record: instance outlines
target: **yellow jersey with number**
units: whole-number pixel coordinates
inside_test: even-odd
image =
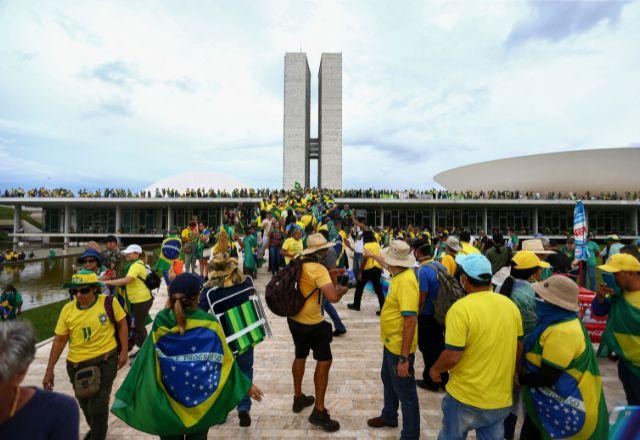
[[[62,309],[55,328],[55,335],[69,336],[69,350],[67,360],[76,363],[92,359],[104,354],[116,348],[117,344],[115,337],[115,328],[108,316],[105,307],[106,296],[98,294],[94,303],[86,308],[80,308],[76,299],[66,304]],[[126,314],[115,297],[112,303],[116,323],[125,318]]]

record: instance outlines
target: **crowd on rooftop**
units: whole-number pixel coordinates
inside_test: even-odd
[[[640,200],[640,190],[628,191],[623,193],[613,192],[603,192],[593,193],[588,191],[583,193],[561,191],[544,193],[530,191],[508,190],[462,191],[452,191],[434,188],[421,190],[417,189],[398,190],[370,188],[366,189],[344,189],[340,190],[324,189],[321,193],[331,195],[335,198],[360,199],[401,199],[424,200],[581,200],[617,200],[636,201]],[[253,188],[243,188],[228,190],[197,188],[180,191],[171,188],[155,189],[155,191],[134,191],[122,188],[108,188],[92,190],[82,189],[75,191],[64,188],[49,188],[41,187],[26,190],[22,188],[8,188],[0,192],[3,197],[12,198],[212,198],[216,199],[235,198],[261,198],[284,197],[293,192],[281,189]]]

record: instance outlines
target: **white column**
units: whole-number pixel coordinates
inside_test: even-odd
[[[156,210],[156,228],[155,228],[157,233],[161,233],[163,232],[162,227],[163,211],[162,208],[160,208]]]
[[[536,206],[533,211],[533,234],[535,235],[539,233],[539,222],[538,218],[539,214],[539,208]]]
[[[22,205],[15,204],[14,208],[13,231],[14,234],[20,233],[22,223],[21,219],[22,209]],[[13,240],[13,250],[16,251],[18,250],[19,237],[14,235]]]
[[[632,225],[631,230],[637,238],[638,234],[639,236],[638,219],[638,208],[633,208],[631,214],[631,219]]]
[[[122,210],[121,206],[117,205],[116,204],[115,223],[115,229],[114,234],[118,234],[122,227]]]
[[[71,225],[71,209],[69,205],[65,205],[64,212],[64,248],[66,251],[69,247],[70,237],[69,237]]]
[[[436,218],[436,207],[434,206],[432,207],[431,218],[431,231],[432,237],[435,237],[436,227],[437,227]]]
[[[173,219],[172,217],[173,211],[171,205],[167,206],[167,230],[169,230],[171,229],[173,225],[172,224]]]
[[[384,226],[384,209],[381,205],[380,210],[380,227],[383,228]]]
[[[483,208],[483,224],[482,222],[483,231],[488,235],[490,235],[488,229],[488,210],[486,206],[484,207]]]

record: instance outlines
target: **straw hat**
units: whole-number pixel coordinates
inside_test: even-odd
[[[532,287],[536,294],[546,302],[569,311],[576,312],[580,310],[578,299],[579,289],[576,283],[566,276],[558,275],[554,275],[541,282],[531,284]]]
[[[553,254],[553,251],[545,250],[543,243],[541,239],[531,239],[522,241],[522,249],[518,252],[525,251],[529,251],[533,252],[537,254]]]
[[[399,240],[393,240],[388,247],[382,250],[381,255],[385,262],[388,266],[406,267],[411,268],[416,266],[416,259],[411,253],[411,248],[405,241]]]
[[[300,255],[308,255],[324,249],[327,249],[335,246],[335,242],[328,242],[322,234],[318,233],[314,233],[307,238],[307,248],[302,251]]]

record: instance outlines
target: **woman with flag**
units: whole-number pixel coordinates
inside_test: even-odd
[[[117,394],[111,411],[130,426],[147,433],[158,435],[164,440],[195,440],[206,439],[209,427],[224,423],[228,414],[246,394],[260,402],[263,393],[244,376],[235,362],[217,318],[197,308],[202,281],[197,275],[184,273],[177,276],[171,283],[166,308],[156,315],[151,332]]]
[[[579,288],[569,277],[554,275],[544,281],[532,284],[536,297],[537,327],[525,338],[525,373],[518,375],[518,382],[524,386],[523,399],[525,404],[526,414],[520,439],[602,439],[608,437],[608,416],[597,359],[583,323],[577,318]]]

